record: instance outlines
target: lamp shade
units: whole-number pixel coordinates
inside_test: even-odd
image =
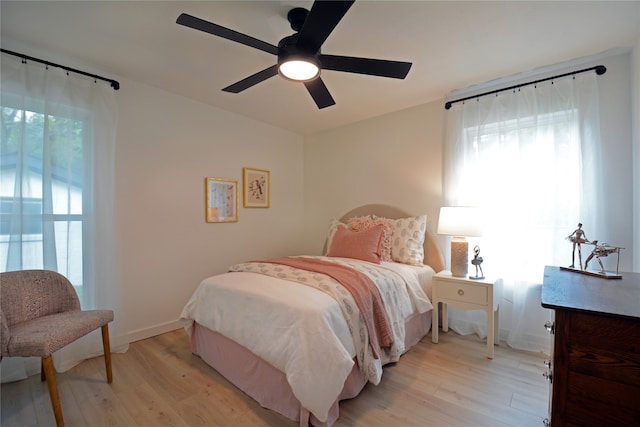
[[[441,207],[438,225],[438,234],[454,236],[451,242],[451,272],[454,277],[463,277],[467,275],[468,269],[468,243],[465,237],[476,237],[482,235],[481,224],[481,212],[479,208],[475,207]]]
[[[477,207],[472,207],[462,206],[460,207],[441,207],[438,225],[438,234],[465,237],[477,237],[482,235],[481,213],[481,209]]]

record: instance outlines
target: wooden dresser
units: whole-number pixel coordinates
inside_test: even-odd
[[[622,273],[623,279],[604,279],[546,266],[541,298],[543,307],[555,310],[555,321],[545,326],[552,334],[552,360],[545,362],[548,369],[545,374],[551,382],[549,425],[553,427],[570,426],[640,426],[640,273]]]

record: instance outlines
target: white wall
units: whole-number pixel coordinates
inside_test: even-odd
[[[632,86],[633,92],[632,103],[633,145],[634,173],[633,177],[634,195],[634,225],[633,237],[634,241],[633,245],[634,251],[634,271],[640,271],[640,39],[639,37],[633,51],[632,58]]]
[[[303,219],[303,139],[298,135],[135,82],[121,80],[121,88],[117,94],[119,117],[116,152],[116,182],[120,277],[124,306],[117,314],[123,327],[133,341],[179,327],[177,320],[182,308],[202,279],[213,274],[224,272],[231,264],[249,259],[276,256],[299,252]],[[205,223],[205,176],[239,180],[239,221],[235,223]],[[242,169],[246,166],[271,170],[271,207],[267,209],[248,209],[242,207]]]
[[[445,112],[441,101],[412,108],[310,136],[305,139],[304,159],[305,163],[305,217],[306,237],[305,248],[308,253],[319,253],[322,249],[329,222],[332,217],[338,218],[354,207],[371,203],[380,203],[397,206],[414,215],[427,213],[428,217],[428,229],[435,234],[438,213],[442,202],[442,123]]]
[[[607,68],[607,72],[598,78],[600,101],[601,135],[604,147],[602,159],[606,172],[606,191],[608,195],[608,220],[612,226],[611,234],[607,236],[588,235],[590,239],[595,239],[626,248],[620,253],[620,271],[633,271],[633,259],[634,255],[633,244],[633,169],[632,100],[631,53],[626,53],[606,58],[601,61]]]

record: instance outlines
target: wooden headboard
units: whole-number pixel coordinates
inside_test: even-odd
[[[352,217],[371,215],[392,219],[397,219],[415,216],[395,207],[381,204],[371,204],[358,207],[348,212],[341,217],[340,221],[345,223]],[[445,268],[443,255],[430,232],[426,231],[425,235],[424,250],[424,263],[432,267],[437,272],[441,271]]]

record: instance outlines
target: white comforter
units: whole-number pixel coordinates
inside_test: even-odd
[[[181,320],[189,334],[194,321],[239,343],[286,374],[287,380],[299,402],[320,420],[325,422],[330,407],[341,391],[344,383],[353,366],[356,353],[354,342],[340,308],[332,297],[313,288],[293,282],[260,274],[241,272],[231,272],[207,278],[200,284],[181,313]],[[401,290],[412,307],[386,309],[391,322],[404,321],[415,313],[424,313],[432,308],[429,298],[431,277],[434,273],[430,266],[419,267],[383,262],[380,266],[362,261],[370,269],[392,270],[402,277],[405,287]],[[397,336],[398,331],[394,331],[394,341],[404,343],[404,336]],[[334,260],[347,263],[358,262],[351,259],[334,258]],[[385,290],[381,288],[381,295],[386,294]]]

